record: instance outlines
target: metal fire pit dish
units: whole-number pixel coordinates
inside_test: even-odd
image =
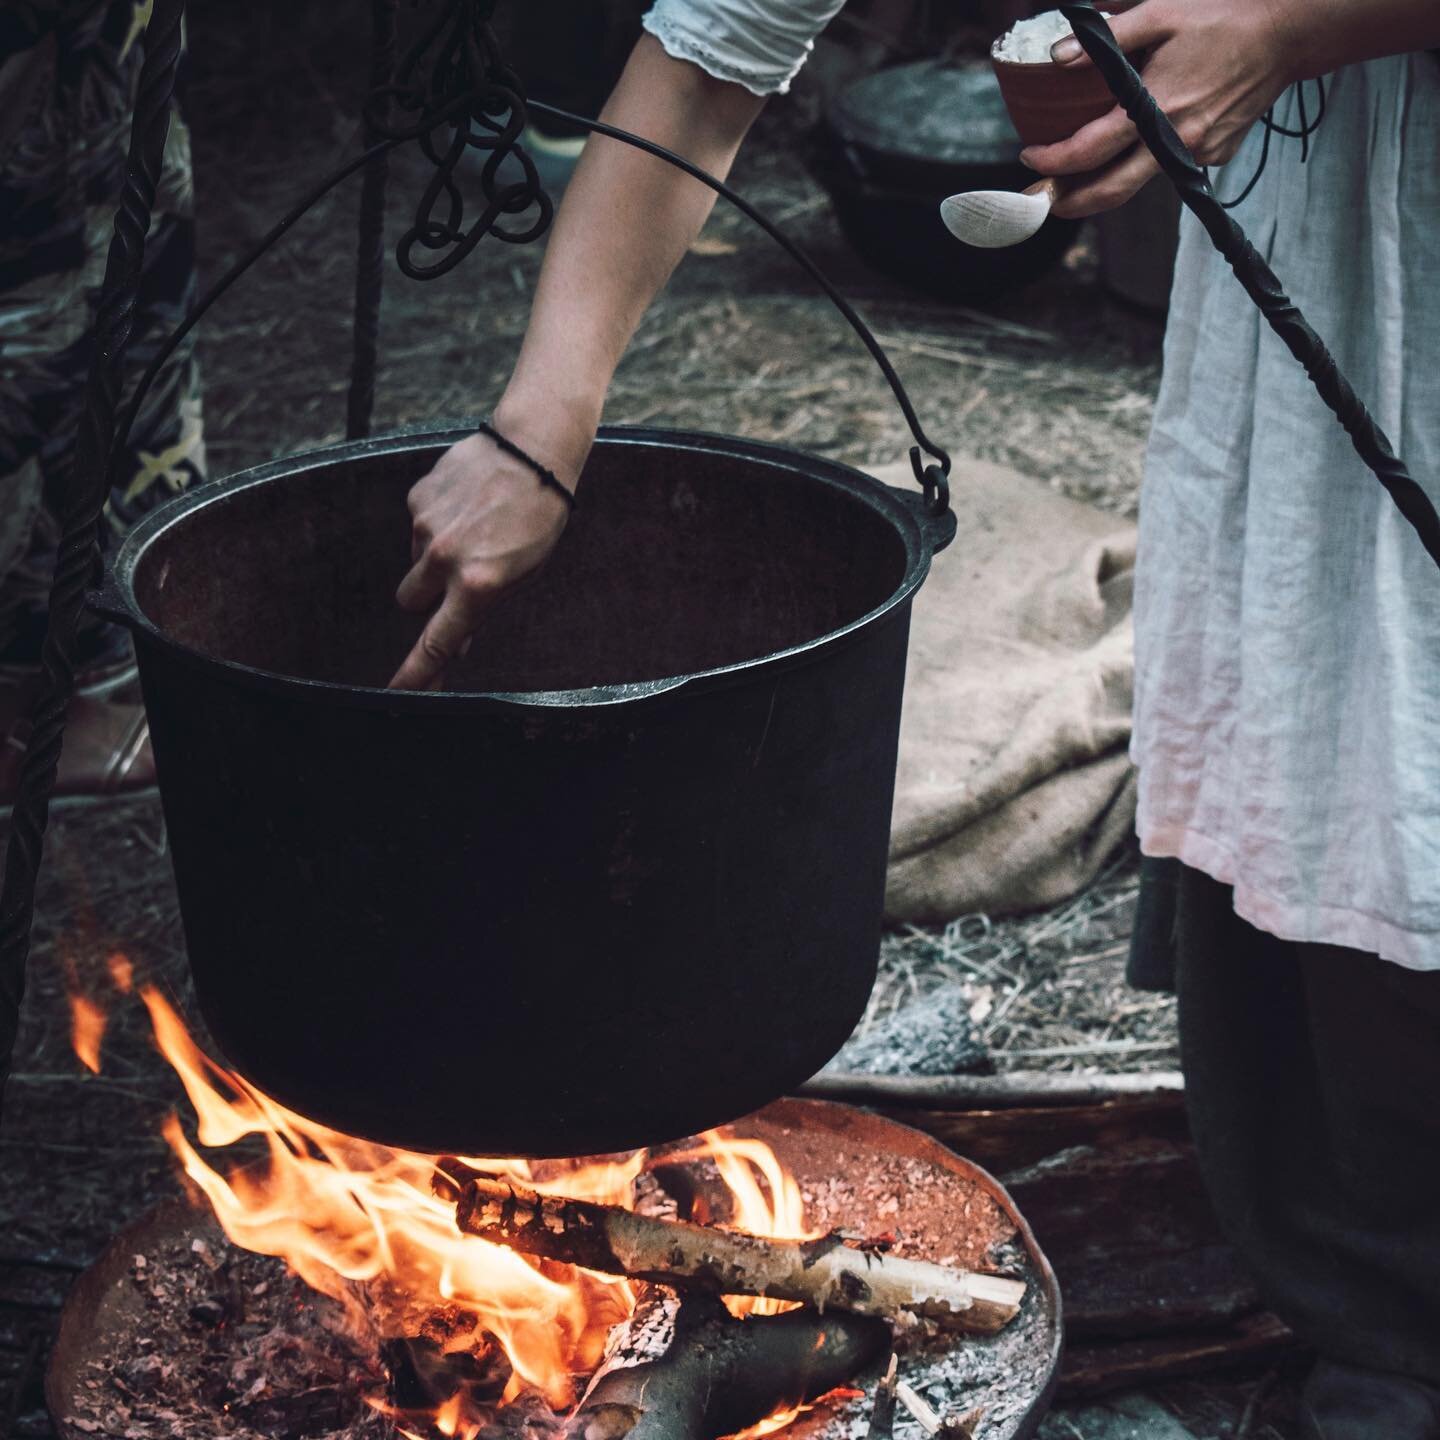
[[[976,1440],[1025,1440],[1035,1434],[1055,1389],[1061,1352],[1061,1299],[1052,1269],[1010,1198],[991,1176],[926,1135],[882,1117],[829,1102],[786,1099],[733,1125],[734,1133],[766,1141],[800,1184],[810,1225],[873,1235],[888,1232],[896,1236],[895,1253],[1002,1270],[1028,1281],[1021,1314],[997,1337],[964,1337],[948,1348],[903,1356],[900,1374],[944,1414],[984,1409]],[[189,1425],[164,1388],[139,1399],[123,1397],[114,1379],[148,1349],[176,1365],[177,1388],[184,1388],[186,1360],[223,1341],[224,1332],[211,1329],[180,1335],[156,1333],[153,1309],[136,1274],[135,1256],[144,1255],[151,1274],[167,1265],[202,1267],[192,1244],[203,1239],[218,1260],[229,1247],[210,1216],[171,1200],[125,1228],[71,1290],[47,1371],[47,1400],[60,1440],[104,1440],[113,1435],[180,1440],[214,1440],[213,1414]],[[877,1374],[855,1377],[864,1395],[823,1401],[782,1432],[790,1440],[863,1440],[868,1428]],[[333,1440],[354,1440],[374,1433],[373,1417],[334,1432]],[[102,1417],[122,1399],[128,1410],[123,1432],[109,1429]],[[917,1440],[923,1432],[901,1413],[896,1440]],[[258,1433],[241,1424],[227,1432],[237,1440],[256,1440]],[[282,1261],[265,1263],[280,1277]]]

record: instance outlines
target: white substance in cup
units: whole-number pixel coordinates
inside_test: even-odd
[[[993,45],[992,54],[997,59],[1014,63],[1029,64],[1052,63],[1050,49],[1055,42],[1072,34],[1072,27],[1057,9],[1018,22]]]

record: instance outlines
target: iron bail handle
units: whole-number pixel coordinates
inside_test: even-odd
[[[914,442],[909,453],[913,472],[923,492],[928,512],[937,518],[949,512],[949,478],[952,462],[948,451],[927,436],[905,386],[883,346],[857,310],[806,251],[751,202],[727,184],[679,154],[645,138],[596,119],[587,118],[538,101],[526,100],[527,109],[624,143],[664,161],[707,186],[767,234],[811,277],[861,340],[884,377],[901,410]]]
[[[1287,294],[1276,275],[1213,192],[1207,176],[1118,45],[1105,18],[1089,5],[1063,4],[1059,9],[1187,208],[1195,215],[1269,325],[1301,364],[1317,392],[1350,437],[1357,454],[1385,488],[1434,562],[1440,567],[1440,514],[1393,448],[1389,440],[1341,371],[1325,343]]]

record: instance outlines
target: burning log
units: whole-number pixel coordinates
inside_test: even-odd
[[[944,1330],[988,1334],[1000,1330],[1016,1315],[1025,1292],[1024,1282],[853,1247],[834,1235],[811,1241],[780,1240],[641,1215],[610,1205],[545,1195],[474,1171],[453,1160],[443,1160],[436,1186],[456,1202],[458,1227],[467,1234],[540,1258],[603,1273],[671,1285],[699,1286],[715,1294],[773,1297],[861,1315],[929,1321]]]
[[[647,1286],[627,1324],[616,1329],[604,1360],[566,1431],[575,1440],[704,1440],[746,1429],[785,1407],[816,1398],[837,1387],[882,1356],[890,1345],[889,1326],[877,1319],[845,1314],[822,1315],[802,1309],[771,1317],[736,1320],[713,1295],[691,1291],[682,1296],[666,1287]]]

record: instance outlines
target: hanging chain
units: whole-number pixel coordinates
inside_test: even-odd
[[[438,15],[402,57],[392,82],[373,91],[364,108],[367,125],[376,136],[395,140],[414,138],[435,170],[420,199],[414,222],[400,239],[395,256],[401,272],[414,279],[435,279],[456,267],[487,234],[507,243],[524,244],[539,238],[549,226],[554,210],[533,161],[519,142],[527,121],[522,82],[502,56],[490,20],[495,0],[446,0]],[[465,200],[454,173],[471,149],[486,155],[478,181],[485,201],[479,215],[467,225]],[[423,264],[416,252],[438,253],[437,260]],[[527,220],[504,225],[503,219],[529,215]]]

